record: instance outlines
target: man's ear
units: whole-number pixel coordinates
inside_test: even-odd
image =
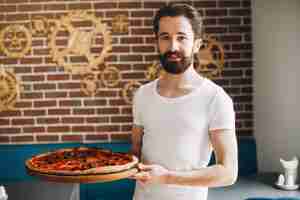
[[[193,52],[195,52],[195,53],[199,51],[199,50],[202,45],[202,40],[200,37],[198,40],[197,38],[194,42],[194,45]]]

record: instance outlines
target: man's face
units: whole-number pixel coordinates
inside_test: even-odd
[[[163,68],[169,73],[176,74],[180,74],[184,72],[191,65],[193,58],[194,39],[194,35],[192,27],[189,21],[186,17],[182,16],[171,17],[167,16],[168,17],[162,17],[159,22],[159,30],[157,36],[158,40],[158,44],[160,56],[160,60]]]

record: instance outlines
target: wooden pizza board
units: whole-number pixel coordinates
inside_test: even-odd
[[[137,173],[138,169],[137,168],[133,168],[128,170],[114,173],[104,174],[100,174],[80,175],[55,175],[51,174],[41,173],[34,171],[31,170],[27,168],[27,173],[32,176],[35,176],[44,180],[53,182],[72,183],[94,183],[105,182],[109,182],[122,179],[127,178]]]

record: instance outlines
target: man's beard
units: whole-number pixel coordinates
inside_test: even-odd
[[[169,51],[164,54],[160,54],[160,61],[162,66],[165,71],[171,74],[181,74],[185,72],[188,69],[192,62],[192,57],[185,57],[183,53],[176,51],[170,52],[172,51]],[[169,60],[172,56],[177,56],[175,57],[181,59],[179,60]]]

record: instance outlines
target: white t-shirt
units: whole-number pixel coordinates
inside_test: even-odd
[[[186,95],[174,98],[163,97],[157,91],[157,86],[158,80],[151,82],[140,87],[135,94],[133,108],[134,124],[144,128],[144,134],[142,142],[142,161],[144,162],[162,165],[168,169],[181,171],[196,170],[207,166],[211,157],[212,149],[209,139],[209,130],[218,129],[235,129],[235,117],[232,100],[223,89],[204,77],[199,88]],[[158,184],[149,184],[143,187],[137,183],[134,196],[134,200],[207,200],[207,188],[203,187],[198,187]]]

